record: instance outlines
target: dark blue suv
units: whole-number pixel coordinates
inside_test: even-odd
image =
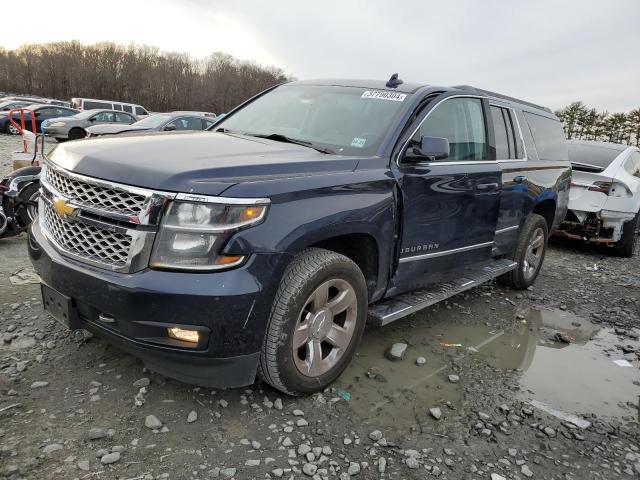
[[[535,281],[544,258],[549,233],[565,218],[571,175],[562,128],[557,118],[547,108],[468,86],[440,87],[404,83],[395,76],[388,81],[337,80],[292,82],[275,87],[245,102],[207,132],[104,139],[59,145],[47,163],[42,179],[39,221],[32,225],[29,246],[31,260],[41,277],[44,308],[71,328],[86,328],[142,358],[151,369],[186,382],[208,386],[240,386],[252,383],[257,374],[272,386],[290,394],[305,394],[323,389],[343,371],[353,355],[367,322],[379,327],[495,277],[517,289],[525,289]]]

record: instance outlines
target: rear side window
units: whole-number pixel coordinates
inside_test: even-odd
[[[491,113],[494,127],[496,146],[496,160],[517,159],[522,159],[524,155],[522,144],[519,134],[516,133],[516,126],[512,113],[510,109],[497,106],[491,106]]]
[[[118,123],[130,124],[134,122],[135,120],[130,116],[124,113],[116,113],[115,116],[115,121]]]
[[[110,103],[105,102],[89,101],[84,101],[83,109],[85,110],[102,109],[112,109],[112,104]]]
[[[487,149],[483,109],[481,100],[474,98],[453,98],[444,101],[433,110],[422,124],[414,141],[420,141],[419,136],[439,137],[448,139],[450,148],[450,154],[447,160],[452,161],[487,160]]]
[[[133,113],[133,110],[132,106],[123,104],[122,106],[124,111],[129,113]]]
[[[568,160],[567,145],[561,123],[557,120],[528,112],[524,112],[524,115],[531,132],[538,155],[541,160]]]
[[[117,104],[113,104],[113,109],[115,110],[122,111],[122,106],[123,105],[115,103]]]

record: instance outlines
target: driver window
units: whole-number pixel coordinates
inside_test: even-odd
[[[109,112],[101,112],[93,117],[96,122],[113,122],[113,114]]]
[[[488,160],[484,117],[481,99],[471,98],[452,98],[444,101],[433,110],[425,120],[412,140],[419,144],[421,136],[439,137],[448,139],[450,148],[450,154],[446,161],[463,161]]]

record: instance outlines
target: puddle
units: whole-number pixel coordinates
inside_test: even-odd
[[[523,336],[528,345],[533,343],[534,347],[516,348],[512,346],[512,351],[524,350],[517,361],[508,366],[524,370],[520,379],[524,399],[542,402],[555,408],[573,414],[592,414],[608,417],[638,416],[638,404],[640,392],[640,378],[639,361],[634,353],[624,354],[617,345],[630,345],[640,352],[640,342],[619,338],[612,330],[599,328],[586,321],[565,312],[544,310],[530,312],[528,335]],[[570,345],[552,340],[557,330],[563,332],[575,339]],[[632,367],[620,367],[613,360],[627,360]],[[505,340],[515,342],[518,336],[504,335]],[[498,354],[494,358],[504,360],[504,355]],[[487,351],[492,351],[493,345]]]
[[[616,345],[631,345],[640,353],[640,342],[619,338],[613,331],[595,326],[588,321],[560,310],[532,310],[524,312],[524,319],[516,320],[508,329],[496,331],[483,325],[464,324],[464,316],[441,310],[419,314],[384,328],[366,332],[356,357],[338,381],[336,387],[348,391],[351,397],[349,404],[354,414],[364,422],[397,431],[405,431],[427,421],[429,407],[447,402],[453,410],[461,409],[464,371],[458,384],[451,384],[446,375],[455,373],[452,364],[456,357],[468,354],[467,347],[479,349],[479,355],[495,368],[521,371],[520,378],[521,392],[513,394],[524,401],[535,401],[567,413],[581,415],[594,413],[606,417],[638,416],[638,404],[640,392],[640,362],[634,353],[624,354]],[[384,358],[384,351],[396,341],[410,344],[404,361],[392,362]],[[428,360],[425,366],[415,366],[415,358],[424,356]],[[619,367],[614,361],[626,359],[633,367]],[[563,343],[555,336],[559,333],[568,336],[572,343]],[[452,316],[461,320],[451,322]],[[369,378],[368,371],[377,376]],[[456,412],[446,412],[450,417]],[[450,347],[446,344],[463,346]]]

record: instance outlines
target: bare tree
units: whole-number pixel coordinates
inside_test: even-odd
[[[225,112],[268,87],[289,80],[283,71],[275,67],[266,67],[250,62],[238,60],[227,54],[216,52],[204,60],[198,60],[184,53],[162,52],[156,47],[132,44],[127,46],[107,42],[90,45],[83,45],[76,41],[24,45],[15,50],[0,49],[0,91],[37,95],[61,99],[80,97],[115,100],[141,104],[151,110],[161,111],[178,110],[195,110]]]

